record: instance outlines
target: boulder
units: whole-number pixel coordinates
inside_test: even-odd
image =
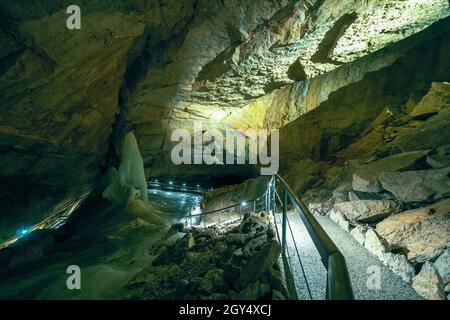
[[[447,145],[443,145],[437,148],[436,149],[437,156],[438,155],[450,155],[450,144],[445,144]]]
[[[223,292],[227,289],[227,285],[224,281],[223,273],[225,272],[222,269],[216,268],[208,271],[203,279],[203,286],[207,291],[212,292]]]
[[[240,299],[245,300],[250,300],[254,301],[259,300],[269,294],[271,290],[270,284],[259,281],[250,284],[243,290],[239,293]]]
[[[430,262],[426,262],[423,266],[419,274],[414,277],[412,286],[416,291],[418,293],[428,300],[446,300],[443,281],[439,274]]]
[[[405,282],[411,283],[415,275],[415,270],[413,266],[408,261],[404,255],[400,254],[394,254],[389,252],[384,255],[384,264],[389,268],[396,274],[402,277]]]
[[[247,262],[244,266],[240,275],[240,284],[242,288],[246,287],[250,283],[255,281],[259,279],[264,272],[274,265],[278,258],[281,252],[281,248],[279,244],[276,240],[272,240],[262,247],[260,252],[251,256]]]
[[[192,248],[195,244],[195,240],[193,236],[191,235],[193,234],[189,234],[187,238],[187,247],[188,249]]]
[[[365,241],[364,245],[367,250],[377,257],[382,261],[384,261],[386,256],[385,254],[389,251],[389,245],[377,234],[378,233],[371,228],[366,232],[365,237]]]
[[[443,109],[447,108],[450,104],[450,83],[444,82],[433,82],[429,91],[419,102],[415,107],[411,113],[411,116],[418,119],[423,119],[438,113]]]
[[[450,108],[442,110],[437,114],[422,122],[417,122],[412,126],[404,126],[398,127],[397,136],[395,140],[391,144],[389,148],[391,150],[398,150],[407,151],[429,149],[435,149],[447,144],[450,139]]]
[[[407,253],[408,260],[421,263],[431,259],[437,258],[446,248],[450,242],[450,222],[449,218],[450,199],[445,199],[437,203],[426,207],[406,211],[389,217],[377,224],[376,230],[389,244],[391,248],[403,250]]]
[[[335,210],[343,213],[347,219],[353,222],[366,223],[370,223],[377,222],[383,219],[392,214],[400,211],[400,207],[395,201],[389,200],[358,200],[356,201],[351,201],[335,204],[334,207]]]
[[[323,164],[319,162],[308,159],[302,159],[297,162],[293,163],[289,166],[289,171],[283,176],[292,189],[296,194],[301,194],[315,184],[320,178],[320,174]]]
[[[442,254],[439,257],[435,262],[434,265],[435,268],[443,280],[445,286],[450,285],[450,250],[448,247],[447,250]]]
[[[224,268],[224,272],[223,276],[225,280],[232,287],[237,290],[241,288],[239,281],[240,273],[241,275],[242,268],[236,264],[231,262],[230,262],[226,264]]]
[[[309,211],[313,214],[317,215],[321,215],[323,216],[327,214],[332,208],[332,206],[326,203],[310,203],[308,206]]]
[[[348,193],[348,197],[349,201],[356,201],[361,200],[357,194],[353,191],[349,191]]]
[[[382,185],[385,190],[390,192],[398,199],[404,202],[411,203],[415,203],[434,202],[450,195],[450,181],[449,176],[450,172],[450,168],[445,168],[444,169],[395,172],[384,172],[380,179]]]
[[[357,191],[372,193],[378,193],[383,191],[383,188],[379,180],[382,173],[386,171],[394,172],[416,168],[420,163],[424,161],[429,151],[425,150],[406,152],[383,158],[359,167],[353,175],[352,188]]]
[[[353,179],[352,184],[354,190],[356,190],[366,192],[375,193],[382,192],[383,190],[378,180],[379,176],[379,175],[374,174],[367,171],[362,171],[361,169],[358,173],[354,173],[353,175]]]
[[[286,300],[286,299],[281,292],[277,291],[278,290],[273,290],[272,293],[272,300]]]
[[[352,189],[352,185],[350,183],[346,184],[348,183],[340,185],[333,190],[332,194],[332,198],[334,201],[334,203],[339,203],[349,201],[349,193]]]
[[[340,226],[340,227],[346,231],[349,231],[350,228],[349,223],[344,217],[342,213],[334,209],[333,208],[330,212],[330,219]]]
[[[440,169],[448,167],[450,167],[450,155],[441,155],[435,154],[437,155],[432,155],[428,156],[426,162],[434,169]]]
[[[366,230],[362,227],[357,226],[351,230],[350,235],[352,235],[355,239],[356,241],[362,245],[364,245],[365,241],[365,236]]]
[[[388,194],[386,193],[372,193],[357,191],[353,191],[353,190],[348,192],[348,195],[349,201],[366,200],[388,200],[393,198]]]
[[[181,239],[179,239],[172,245],[166,247],[166,249],[161,252],[152,262],[152,266],[159,266],[179,263],[185,258],[188,247],[188,242],[189,236],[187,235]]]

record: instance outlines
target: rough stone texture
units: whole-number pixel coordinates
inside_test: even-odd
[[[450,167],[450,157],[447,155],[431,155],[427,157],[427,162],[432,168],[437,169],[441,169],[443,168]]]
[[[442,110],[448,107],[450,103],[450,83],[444,82],[446,83],[433,83],[428,94],[416,105],[410,115],[417,118],[424,118],[434,115],[438,113]]]
[[[281,252],[281,248],[278,242],[274,239],[273,239],[262,247],[260,252],[250,258],[244,267],[241,272],[239,281],[241,286],[244,287],[258,279],[267,269],[272,267],[276,262]]]
[[[350,235],[352,235],[358,243],[359,243],[363,246],[364,246],[365,240],[365,235],[366,231],[365,228],[364,228],[357,226],[350,231]]]
[[[60,4],[42,4],[36,1],[27,4],[23,1],[4,1],[0,6],[3,24],[0,30],[1,47],[9,49],[1,54],[0,93],[2,107],[0,113],[1,180],[0,198],[3,213],[6,207],[10,213],[9,219],[2,219],[0,233],[10,234],[18,228],[19,223],[33,224],[52,213],[55,208],[75,199],[91,188],[92,184],[101,173],[100,167],[104,161],[116,112],[120,87],[126,70],[126,55],[135,38],[143,32],[144,24],[139,13],[126,12],[124,7],[116,6],[115,10],[109,11],[100,9],[105,5],[88,4],[84,5],[83,32],[71,32],[65,26],[67,15]]]
[[[389,252],[384,255],[384,264],[388,267],[395,273],[401,276],[404,281],[411,283],[415,275],[415,271],[414,267],[410,264],[404,255],[400,254],[394,254]]]
[[[440,255],[438,259],[434,262],[434,267],[437,271],[443,280],[445,286],[446,286],[450,284],[450,249],[447,249],[444,253]]]
[[[423,266],[420,272],[413,280],[413,288],[420,294],[427,299],[432,300],[446,300],[446,297],[444,289],[444,285],[442,279],[436,270],[430,262],[426,262]]]
[[[62,205],[89,190],[100,175],[115,160],[114,147],[126,128],[133,127],[148,174],[150,167],[153,175],[186,175],[248,173],[249,168],[208,167],[194,166],[182,168],[170,165],[170,133],[172,128],[189,127],[195,119],[223,130],[229,127],[279,127],[318,106],[340,88],[363,80],[366,74],[388,67],[394,68],[394,74],[407,74],[411,81],[415,76],[397,69],[405,57],[421,61],[437,81],[443,81],[432,65],[441,63],[433,52],[433,62],[412,52],[425,52],[419,45],[441,51],[441,37],[447,30],[442,23],[431,32],[424,29],[450,15],[447,0],[427,2],[407,1],[356,2],[352,1],[245,1],[179,1],[103,0],[82,3],[82,31],[71,31],[64,27],[67,16],[65,2],[7,0],[0,4],[3,24],[0,29],[0,41],[5,49],[0,55],[0,101],[1,105],[0,138],[2,177],[1,202],[11,212],[0,228],[9,235],[22,220],[33,223],[49,215],[57,205]],[[391,101],[385,101],[369,112],[361,111],[361,118],[333,126],[323,123],[319,139],[309,139],[310,147],[299,146],[313,160],[322,155],[329,156],[349,141]],[[336,142],[336,129],[347,129],[350,123],[357,123],[347,136]],[[335,106],[341,115],[362,107],[356,104]],[[425,84],[434,79],[414,64],[414,70],[421,75]],[[384,88],[393,88],[388,82],[376,80]],[[342,65],[364,57],[353,65]],[[27,193],[20,191],[25,183],[28,187]],[[332,148],[325,142],[330,135]]]
[[[273,222],[267,214],[249,214],[239,223],[204,229],[193,229],[183,237],[168,245],[165,240],[151,248],[150,253],[155,256],[151,265],[134,276],[124,288],[128,298],[137,299],[229,299],[254,300],[271,298],[274,293],[279,299],[287,299],[287,294],[277,264],[277,260],[280,254],[280,246],[274,238]],[[175,231],[169,232],[167,238]]]
[[[438,257],[445,249],[450,241],[450,222],[449,217],[450,199],[445,199],[435,204],[425,207],[406,211],[389,217],[377,224],[376,230],[389,244],[394,249],[406,250],[408,260],[415,262],[423,262]]]
[[[332,209],[329,216],[332,221],[333,221],[346,231],[349,231],[350,229],[349,222],[345,219],[343,214],[339,211],[335,209]]]
[[[368,229],[365,235],[365,241],[364,245],[367,250],[368,250],[374,255],[384,262],[386,257],[385,255],[389,250],[389,246],[384,239],[380,237],[378,233],[371,228],[369,229]]]
[[[300,159],[308,158],[319,161],[336,159],[340,161],[375,156],[381,158],[401,152],[427,150],[446,144],[448,140],[448,113],[446,109],[427,119],[415,120],[404,116],[408,111],[408,106],[417,104],[427,93],[428,88],[434,82],[448,78],[441,71],[450,69],[448,60],[438,60],[447,53],[448,33],[429,41],[428,45],[418,43],[391,66],[375,71],[367,73],[363,79],[352,83],[329,94],[328,99],[320,104],[320,106],[282,127],[280,131],[280,145],[291,145],[291,141],[296,141],[295,148],[280,148],[281,169],[288,167]],[[442,53],[435,55],[426,55],[430,47]],[[334,70],[334,76],[338,77],[338,70]],[[403,80],[407,73],[408,79]]]
[[[349,194],[351,192],[352,188],[350,184],[342,184],[335,188],[332,193],[332,198],[334,201],[334,203],[339,203],[344,202],[351,201]]]
[[[282,177],[288,182],[295,193],[300,196],[316,182],[319,180],[321,169],[321,163],[314,162],[310,159],[304,159],[292,164],[290,171]]]
[[[400,211],[400,206],[395,202],[391,200],[359,200],[355,201],[350,201],[346,202],[338,203],[334,205],[334,209],[343,213],[347,219],[353,222],[366,223],[371,223],[380,221],[390,215],[396,213]]]
[[[422,159],[423,163],[429,151],[416,151],[414,152],[410,152],[402,153],[381,159],[370,163],[357,169],[353,176],[352,186],[354,190],[364,192],[370,192],[375,193],[383,191],[383,189],[379,181],[380,176],[383,172],[398,171],[403,171],[409,169],[413,169]]]
[[[326,215],[332,208],[331,206],[327,205],[324,203],[309,203],[308,208],[312,214],[322,215]]]
[[[244,202],[248,202],[248,206],[253,206],[252,200],[257,198],[263,195],[267,188],[270,178],[266,177],[259,177],[257,178],[248,180],[241,184],[234,185],[215,189],[211,191],[205,192],[202,198],[201,208],[203,212],[213,211]]]
[[[449,176],[450,172],[450,168],[446,168],[442,169],[413,171],[397,172],[385,172],[381,175],[380,180],[384,190],[391,192],[395,197],[401,201],[409,203],[419,203],[434,202],[450,195],[450,180]]]

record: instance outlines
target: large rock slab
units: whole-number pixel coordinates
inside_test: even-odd
[[[386,253],[389,252],[389,246],[384,239],[381,238],[377,232],[370,228],[366,233],[365,236],[365,241],[364,245],[367,250],[384,262],[386,257]]]
[[[435,261],[434,266],[437,271],[442,278],[444,283],[446,286],[450,284],[450,248],[446,248],[448,249]]]
[[[265,245],[264,245],[259,253],[251,257],[247,263],[244,266],[240,275],[240,285],[244,288],[256,280],[261,277],[262,274],[275,264],[281,252],[281,248],[279,244],[276,240],[271,240]]]
[[[382,174],[380,179],[383,189],[390,192],[398,199],[404,202],[420,203],[421,202],[434,202],[450,195],[450,180],[449,176],[450,172],[450,168],[443,168],[445,169],[431,170],[408,171],[402,172],[385,172]]]
[[[364,246],[365,240],[365,234],[367,230],[365,230],[365,228],[358,226],[351,230],[350,235],[352,235],[358,243],[359,243]]]
[[[345,218],[342,213],[334,209],[333,208],[330,212],[330,216],[329,214],[330,219],[340,226],[340,227],[346,231],[348,231],[350,230],[350,226],[348,221]]]
[[[420,272],[413,280],[413,288],[421,295],[427,299],[432,300],[446,300],[446,297],[444,289],[444,285],[442,279],[436,270],[430,262],[425,263]]]
[[[370,163],[359,168],[356,171],[353,175],[352,185],[354,190],[364,192],[377,193],[383,191],[383,189],[380,183],[379,179],[382,173],[386,171],[401,171],[415,168],[419,163],[424,161],[428,153],[425,149],[424,150],[416,151],[402,153],[387,157],[381,159]]]
[[[400,254],[394,254],[389,252],[384,255],[384,264],[393,271],[393,272],[402,277],[405,282],[411,283],[415,275],[415,270],[411,263],[409,263],[407,259],[404,255]]]
[[[440,169],[448,167],[450,167],[450,155],[441,155],[437,154],[435,155],[431,155],[427,157],[427,163],[434,169]]]
[[[390,215],[396,213],[400,211],[400,207],[395,201],[389,200],[358,200],[354,201],[350,201],[346,202],[338,203],[334,205],[334,209],[344,214],[347,219],[353,222],[366,223],[371,223],[380,221]]]
[[[411,113],[412,116],[416,118],[425,118],[429,116],[433,115],[446,108],[450,105],[450,83],[444,82],[433,82],[429,91],[415,107]]]
[[[389,217],[377,224],[376,229],[379,235],[385,239],[393,249],[400,249],[406,251],[408,260],[415,262],[423,262],[435,258],[444,251],[450,242],[450,222],[449,217],[450,199],[446,199],[435,204],[425,207],[406,211]]]

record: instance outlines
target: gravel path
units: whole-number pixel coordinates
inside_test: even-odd
[[[351,280],[355,298],[359,300],[411,300],[422,299],[409,284],[405,282],[398,276],[385,266],[374,256],[362,246],[348,233],[342,229],[327,217],[320,216],[316,218],[333,241],[345,257]],[[292,232],[296,240],[295,245],[292,239],[291,231],[287,229],[287,238],[288,254],[290,258],[291,267],[296,284],[299,299],[304,300],[321,300],[325,299],[326,270],[321,261],[319,254],[315,248],[303,223],[297,214],[290,212],[288,215]],[[367,285],[368,280],[371,273],[367,272],[374,266],[378,266],[381,272],[380,289],[369,289]],[[296,243],[301,259],[300,264],[295,248]],[[281,224],[277,223],[281,235]],[[277,221],[281,218],[277,213]],[[304,273],[302,271],[301,265],[303,265]]]

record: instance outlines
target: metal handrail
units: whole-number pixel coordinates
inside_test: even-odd
[[[303,202],[295,196],[295,194],[290,187],[280,175],[274,173],[275,181],[279,182],[283,193],[283,222],[286,218],[287,206],[287,196],[302,220],[311,238],[321,257],[322,262],[327,270],[327,281],[326,300],[353,300],[354,298],[352,287],[345,260],[342,254]],[[285,223],[283,223],[283,236],[282,243],[285,247]],[[275,183],[271,187],[275,190]]]
[[[264,200],[263,205],[265,211],[274,213],[274,209],[276,205],[276,197],[278,197],[282,207],[282,222],[281,243],[283,258],[287,250],[286,241],[286,232],[288,227],[287,214],[287,199],[289,198],[291,202],[302,221],[315,246],[318,251],[324,266],[327,271],[326,300],[353,300],[354,297],[350,279],[345,259],[342,254],[328,235],[306,206],[295,194],[289,186],[280,175],[274,174],[271,179],[267,188],[263,195],[255,199],[245,201],[248,203],[254,202],[254,209],[258,201]],[[207,215],[231,209],[243,205],[241,204],[236,204],[231,206],[199,214],[189,216],[189,218]],[[276,191],[277,183],[283,193],[281,198]]]
[[[196,187],[185,185],[173,184],[161,182],[152,181],[148,181],[150,182],[147,182],[147,186],[151,188],[152,186],[156,187],[174,190],[189,191],[195,193],[202,193],[208,191],[208,189],[200,187]]]
[[[192,221],[192,219],[194,219],[198,217],[203,217],[214,214],[219,213],[217,212],[227,211],[234,208],[238,207],[242,207],[242,203],[238,203],[227,207],[214,210],[197,214],[189,214],[189,215],[185,217],[185,222],[187,225],[187,220]],[[247,204],[243,207],[249,208],[251,208],[251,205],[247,205],[252,203],[253,203],[253,211],[256,211],[257,205],[257,203],[266,197],[266,196],[265,192],[263,195],[257,198],[243,201]],[[241,211],[240,214],[240,218],[237,220],[241,220],[243,218],[242,213]],[[242,208],[241,209],[242,212]]]
[[[237,203],[239,204],[235,204],[228,207],[223,208],[210,211],[198,214],[191,215],[188,217],[192,217],[203,216],[215,213],[222,211],[225,211],[235,207],[242,206],[242,203]],[[265,193],[264,195],[258,198],[250,200],[246,200],[243,202],[250,203],[254,203],[261,200],[265,197]]]

